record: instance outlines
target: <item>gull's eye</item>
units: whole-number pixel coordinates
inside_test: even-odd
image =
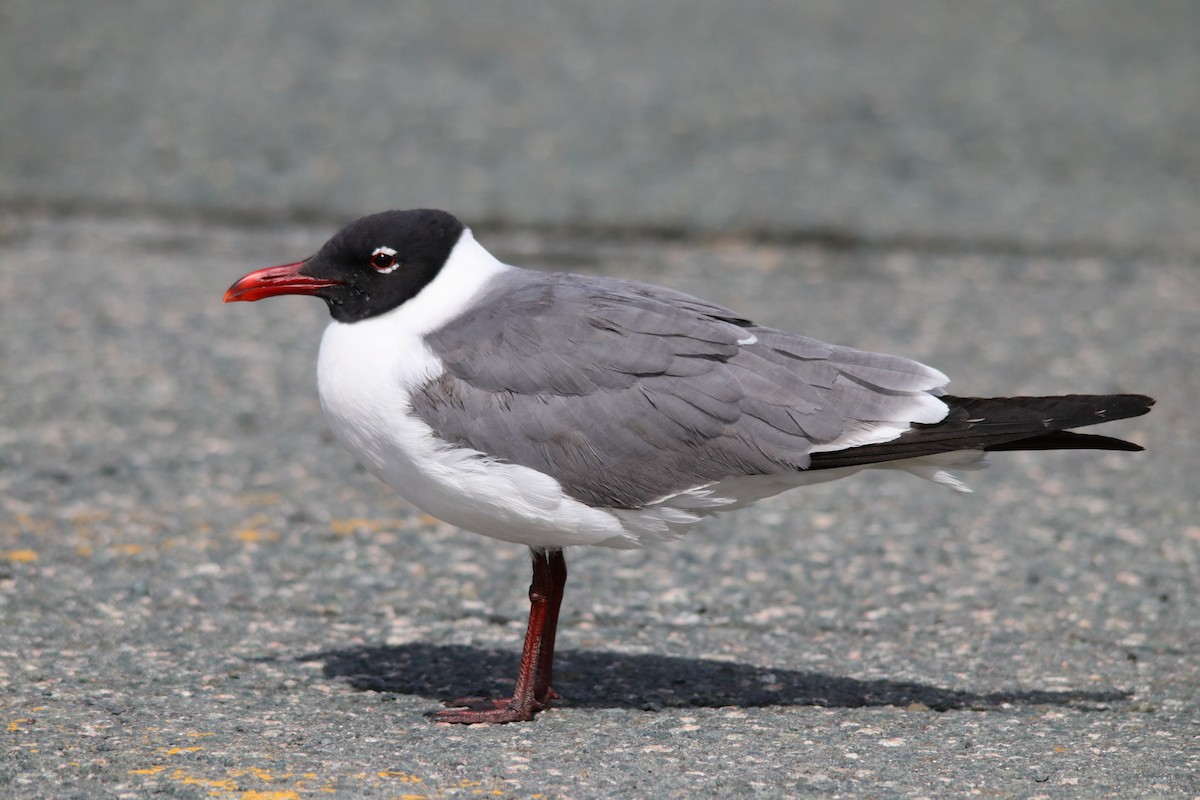
[[[392,272],[400,265],[396,257],[397,251],[389,247],[381,246],[375,249],[371,255],[370,264],[376,271],[382,274],[388,274]]]

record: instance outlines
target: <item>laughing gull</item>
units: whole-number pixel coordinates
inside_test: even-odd
[[[900,469],[965,492],[970,490],[947,469],[979,466],[988,451],[1056,449],[1142,450],[1136,443],[1066,429],[1146,414],[1154,400],[1138,395],[977,398],[946,395],[946,375],[907,358],[854,350],[756,324],[736,312],[670,289],[624,280],[524,270],[503,264],[477,243],[470,230],[446,211],[418,210],[381,212],[349,223],[308,260],[251,272],[229,288],[224,301],[252,301],[281,294],[315,295],[326,302],[333,318],[322,339],[318,367],[319,398],[332,432],[369,470],[420,509],[462,528],[532,549],[531,612],[514,695],[505,699],[461,698],[429,716],[437,722],[467,723],[527,721],[556,696],[551,686],[554,638],[566,575],[563,547],[583,545],[629,548],[681,536],[702,519],[799,486],[839,478],[872,466]]]

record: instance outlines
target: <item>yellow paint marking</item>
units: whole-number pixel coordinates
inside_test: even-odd
[[[149,768],[129,770],[129,774],[144,775],[155,775],[163,772],[167,767],[163,765],[157,765]]]
[[[452,795],[507,797],[506,790],[497,787],[497,782],[490,780],[460,779],[447,786],[429,786],[426,778],[400,769],[387,769],[372,773],[363,772],[341,776],[336,782],[322,777],[320,772],[273,772],[256,766],[221,770],[222,778],[209,778],[185,768],[156,764],[145,768],[129,770],[130,775],[153,776],[182,785],[199,787],[200,794],[219,800],[303,800],[319,795],[340,795],[347,787],[338,785],[346,779],[369,782],[379,779],[390,781],[400,792],[391,796],[400,800],[431,800]],[[197,746],[189,747],[174,746],[158,748],[159,753],[174,755],[206,749]],[[214,736],[211,732],[192,731],[183,735],[197,737]],[[273,782],[276,788],[264,786]]]
[[[16,518],[17,524],[21,530],[36,533],[46,533],[53,529],[50,520],[39,520],[26,513],[17,513]]]
[[[123,555],[137,555],[145,551],[146,547],[144,545],[133,543],[114,544],[113,549]]]
[[[193,776],[181,769],[177,769],[171,774],[170,778],[186,785],[206,786],[230,792],[236,791],[238,786],[237,782],[231,779],[219,780],[204,779]]]
[[[71,516],[70,520],[73,524],[82,526],[108,519],[112,515],[109,511],[97,509],[75,513]]]
[[[388,526],[388,522],[358,517],[350,517],[352,518],[336,519],[330,521],[330,532],[338,536],[347,536],[361,530],[373,533],[377,532]]]
[[[327,781],[325,785],[319,786],[308,786],[309,782],[318,780],[318,773],[302,773],[300,778],[294,782],[294,786],[297,791],[304,793],[310,793],[317,792],[327,794],[335,794],[337,790]]]
[[[231,774],[239,777],[247,775],[251,775],[264,782],[270,782],[274,780],[289,778],[293,775],[289,773],[277,777],[272,775],[266,770],[259,768],[245,768],[247,769],[238,770]]]
[[[20,730],[23,724],[29,723],[33,723],[35,720],[31,718],[18,718],[10,721],[7,725],[7,732],[16,732]]]
[[[282,504],[284,502],[284,498],[283,494],[276,492],[244,492],[238,495],[239,500],[248,504],[265,506]]]
[[[394,771],[389,771],[385,770],[378,773],[379,778],[394,779],[406,783],[423,783],[424,779],[418,776],[409,774],[404,772]]]
[[[216,734],[213,732],[188,732],[183,735],[194,738],[207,737],[213,736]]]
[[[28,549],[15,549],[7,552],[3,554],[5,559],[9,561],[24,563],[32,562],[38,560],[38,552]]]
[[[280,538],[280,532],[271,530],[260,530],[252,528],[245,528],[236,532],[236,537],[240,540],[244,542],[278,541]]]
[[[195,752],[205,749],[199,746],[180,747],[176,746],[176,747],[167,748],[163,751],[168,755],[175,755],[187,752]]]

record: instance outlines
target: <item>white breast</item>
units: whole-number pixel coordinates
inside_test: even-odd
[[[476,451],[453,447],[438,439],[428,425],[410,413],[410,393],[442,372],[440,362],[423,342],[423,336],[461,313],[489,280],[510,268],[495,259],[466,231],[438,276],[415,297],[391,312],[354,323],[331,322],[323,337],[318,364],[318,386],[322,407],[334,435],[373,473],[417,507],[449,523],[488,536],[538,547],[596,544],[620,547],[636,547],[638,533],[627,530],[620,517],[609,511],[593,508],[566,495],[557,481],[537,471],[493,460]]]

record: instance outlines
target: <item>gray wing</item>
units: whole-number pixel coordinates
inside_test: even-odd
[[[853,350],[759,326],[733,312],[670,290],[626,281],[515,270],[496,279],[474,311],[457,318],[425,339],[447,370],[412,395],[413,411],[444,440],[554,476],[571,496],[597,506],[638,509],[663,498],[730,477],[791,472],[809,467],[811,453],[894,439],[913,422],[937,422],[947,407],[930,394],[947,381],[941,373],[907,359]]]

